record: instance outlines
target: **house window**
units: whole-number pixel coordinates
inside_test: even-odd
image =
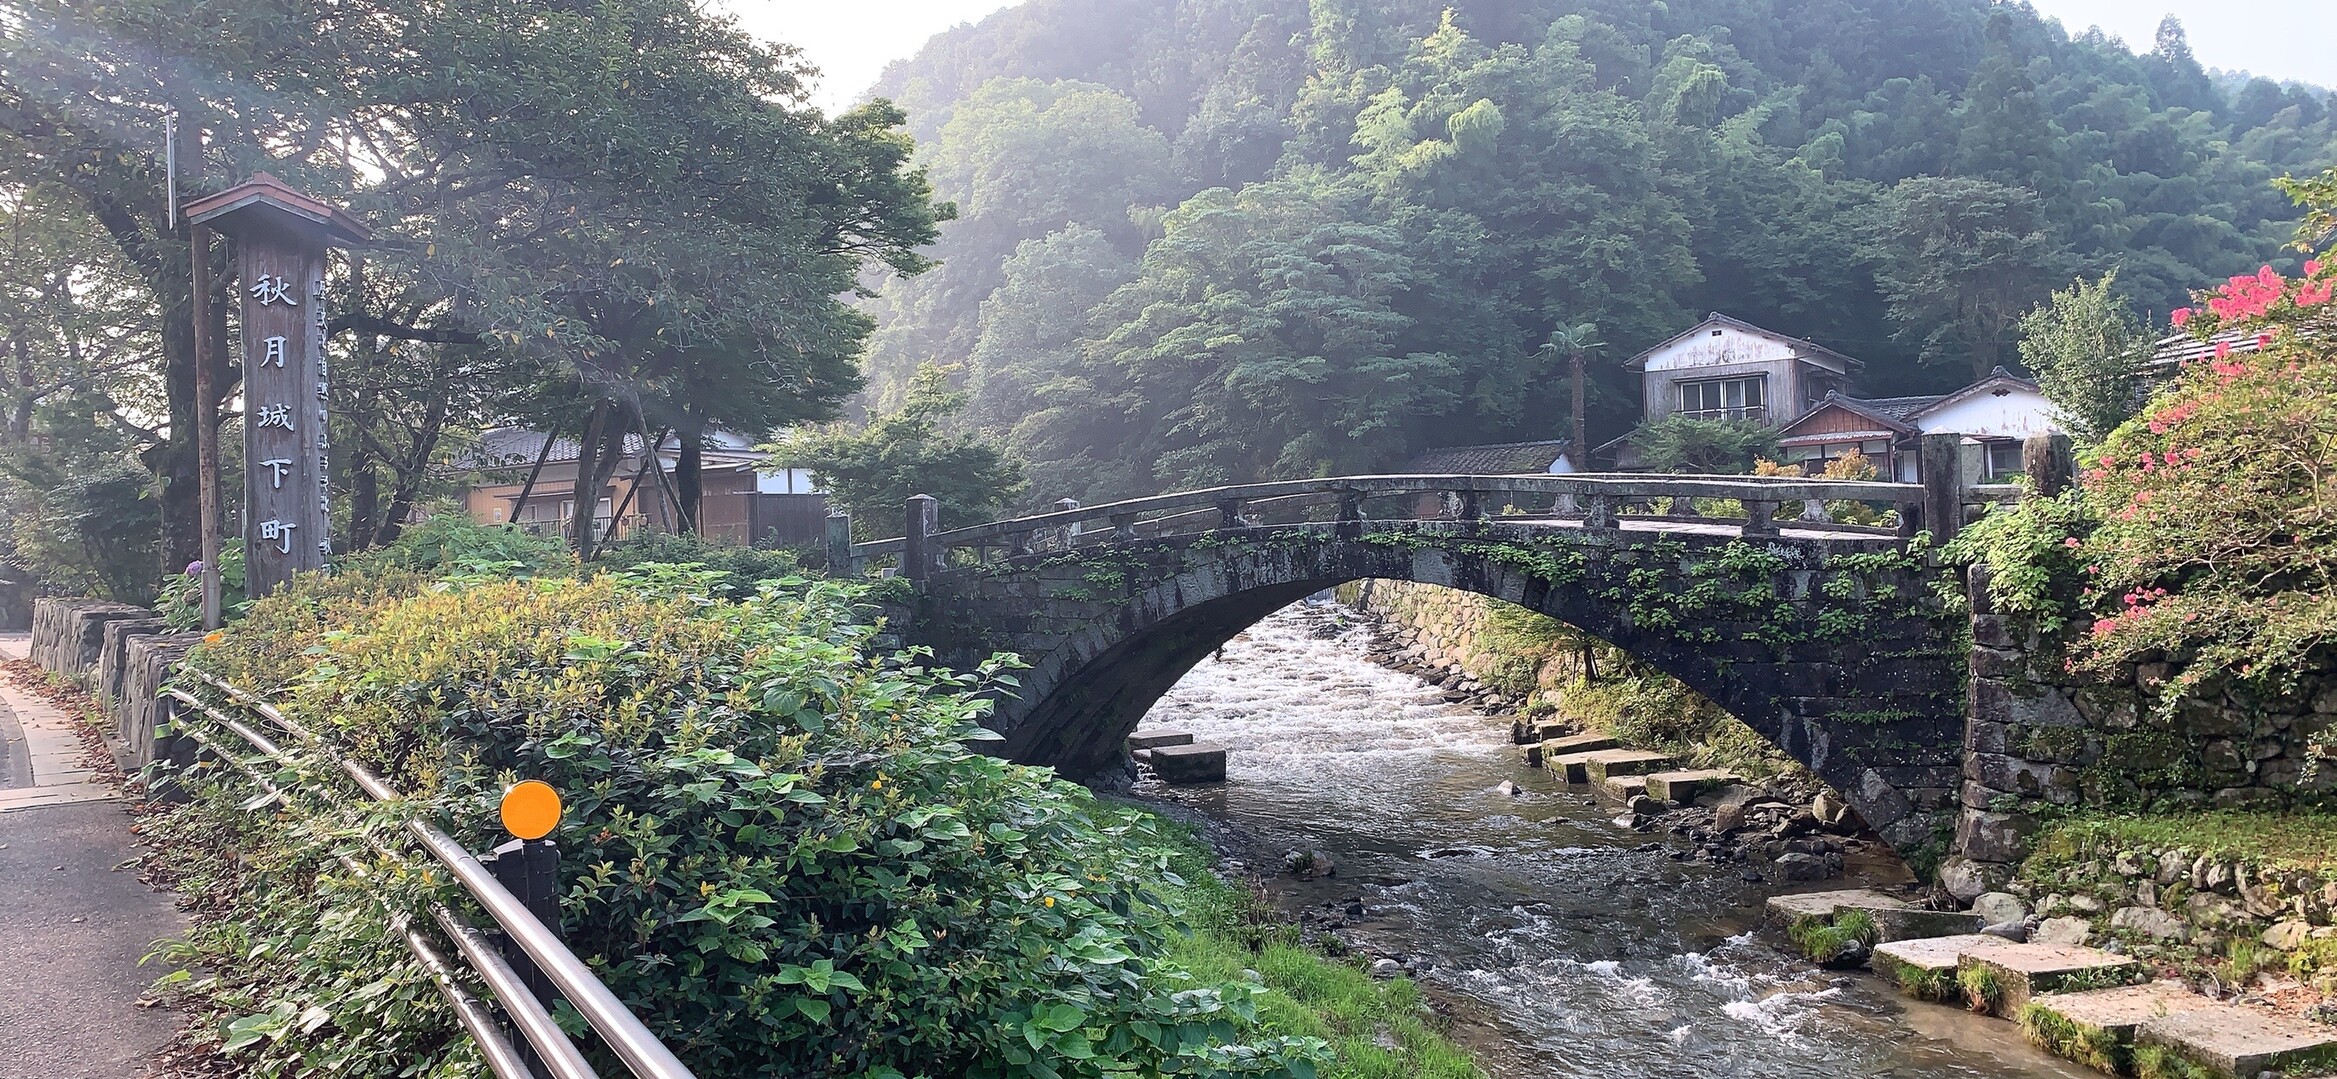
[[[1765,375],[1685,382],[1679,384],[1679,413],[1705,419],[1724,420],[1743,419],[1766,420]]]
[[[2022,444],[2018,440],[1988,440],[1983,444],[1985,456],[1985,477],[1991,482],[2023,473]]]

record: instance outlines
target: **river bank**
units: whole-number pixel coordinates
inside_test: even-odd
[[[1780,951],[1754,932],[1770,884],[1744,881],[1745,866],[1686,857],[1687,837],[1617,825],[1614,811],[1525,767],[1505,725],[1444,699],[1444,691],[1370,661],[1368,635],[1330,611],[1299,608],[1269,618],[1195,670],[1147,717],[1147,727],[1173,727],[1232,748],[1231,781],[1221,787],[1142,791],[1200,814],[1236,870],[1265,880],[1277,909],[1346,947],[1407,966],[1489,1073],[1501,1077],[1739,1075],[1770,1079],[1872,1074],[1914,1079],[2088,1075],[1987,1024],[1938,1006],[1904,1003],[1876,979],[1825,972]],[[1325,853],[1334,872],[1305,879],[1282,868],[1290,851]]]

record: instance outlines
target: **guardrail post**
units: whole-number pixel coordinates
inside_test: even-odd
[[[1670,516],[1694,518],[1704,516],[1696,506],[1692,497],[1684,496],[1673,496],[1670,501]]]
[[[1919,445],[1919,473],[1924,490],[1921,527],[1929,531],[1934,545],[1943,544],[1954,538],[1962,524],[1965,483],[1962,471],[1962,435],[1950,433],[1921,435]]]
[[[828,572],[834,576],[844,576],[854,571],[851,549],[851,519],[848,513],[832,512],[826,517],[824,542]]]
[[[1823,500],[1815,499],[1804,499],[1802,503],[1802,510],[1800,514],[1800,520],[1812,523],[1831,523],[1832,517]]]
[[[1616,520],[1616,499],[1614,495],[1605,493],[1595,493],[1587,496],[1584,514],[1584,527],[1589,528],[1609,529],[1617,527]]]
[[[559,851],[553,841],[512,839],[479,859],[506,888],[512,892],[540,922],[558,936],[561,926],[558,881]],[[558,998],[557,988],[516,942],[498,932],[499,950],[521,978],[530,993],[550,1011]],[[512,1045],[538,1079],[551,1079],[550,1072],[541,1057],[524,1038],[516,1038]]]
[[[1113,526],[1113,537],[1118,540],[1135,540],[1138,536],[1135,525],[1137,517],[1137,513],[1120,513],[1111,515],[1110,520]]]
[[[904,545],[901,569],[902,575],[913,580],[927,579],[940,554],[933,546],[931,538],[937,530],[938,517],[937,500],[930,495],[918,494],[907,499],[905,516]]]
[[[1241,517],[1242,501],[1237,499],[1221,500],[1216,504],[1220,515],[1219,528],[1236,529],[1248,527],[1247,522]]]
[[[2072,441],[2069,435],[2056,433],[2029,437],[2023,442],[2022,451],[2023,468],[2038,495],[2049,498],[2056,497],[2067,490],[2073,482],[2075,464]]]
[[[1484,517],[1480,492],[1472,489],[1464,489],[1453,492],[1457,503],[1456,519],[1463,521],[1479,521]]]
[[[1081,522],[1074,521],[1062,526],[1059,534],[1062,547],[1067,550],[1076,547],[1078,539],[1081,534]],[[1079,500],[1067,497],[1057,500],[1053,505],[1057,512],[1068,512],[1082,508]]]
[[[1745,536],[1775,536],[1780,533],[1774,521],[1774,513],[1777,504],[1773,502],[1748,500],[1743,503],[1746,513],[1746,519],[1740,533]]]

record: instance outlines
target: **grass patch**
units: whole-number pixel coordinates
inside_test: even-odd
[[[2140,1079],[2216,1079],[2215,1073],[2166,1047],[2150,1044],[2136,1045],[2132,1055],[2134,1074]]]
[[[2148,814],[2071,815],[2052,822],[2037,839],[2034,858],[2049,864],[2064,863],[2123,849],[2184,849],[2203,856],[2240,860],[2269,871],[2310,873],[2325,879],[2337,879],[2337,813],[2212,810]]]
[[[1980,1014],[1997,1014],[2004,1000],[2004,988],[1995,971],[1988,967],[1975,964],[1960,967],[1955,976],[1955,983],[1962,992],[1966,1005],[1973,1011]]]
[[[1448,1038],[1410,979],[1374,979],[1355,961],[1328,957],[1299,943],[1297,933],[1257,896],[1215,876],[1207,849],[1183,827],[1169,826],[1188,843],[1177,852],[1174,868],[1183,883],[1162,888],[1193,930],[1170,950],[1169,960],[1206,984],[1240,979],[1251,970],[1268,990],[1258,1003],[1258,1021],[1266,1034],[1323,1038],[1331,1044],[1336,1060],[1320,1074],[1326,1079],[1482,1079],[1484,1074],[1463,1049]]]
[[[1930,1002],[1943,1002],[1947,1000],[1955,984],[1954,972],[1946,969],[1930,969],[1899,961],[1877,952],[1870,960],[1870,966],[1878,973],[1892,981],[1904,996]]]
[[[1798,919],[1786,929],[1788,938],[1805,957],[1822,965],[1833,963],[1847,953],[1869,951],[1879,937],[1879,930],[1868,911],[1854,908],[1840,911],[1831,920],[1815,917]]]
[[[2113,1074],[2125,1074],[2129,1055],[2127,1049],[2113,1034],[2101,1028],[2074,1022],[2038,1003],[2030,1002],[2020,1009],[2018,1023],[2026,1037],[2033,1043],[2065,1059]]]

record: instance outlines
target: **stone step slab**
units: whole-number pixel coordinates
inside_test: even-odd
[[[1982,979],[1994,985],[1996,993],[1986,1002],[1993,1015],[2015,1017],[2032,997],[2075,985],[2099,988],[2146,979],[2150,969],[2135,958],[2088,947],[2069,945],[2006,942],[2005,947],[1967,952],[1958,963],[1958,977]]]
[[[1648,796],[1672,804],[1687,804],[1708,790],[1739,782],[1741,777],[1727,769],[1696,769],[1654,772],[1647,775],[1645,789]]]
[[[1157,776],[1164,782],[1174,785],[1192,785],[1224,782],[1227,775],[1227,748],[1222,746],[1190,744],[1157,747],[1151,750],[1149,764]]]
[[[1831,921],[1841,910],[1860,909],[1871,911],[1902,908],[1907,904],[1902,900],[1871,889],[1858,888],[1773,895],[1767,901],[1765,909],[1768,920],[1779,925],[1789,926],[1810,920]]]
[[[1981,934],[1965,934],[1954,936],[1912,939],[1878,944],[1873,951],[1868,965],[1877,973],[1896,982],[1902,992],[1919,999],[1935,1001],[1948,999],[1956,993],[1956,976],[1964,957],[2012,946],[2012,942],[2003,938]]]
[[[1526,756],[1529,767],[1544,767],[1557,757],[1613,748],[1617,745],[1612,736],[1593,734],[1576,734],[1544,738],[1527,748]],[[1581,782],[1581,779],[1571,779],[1567,782]]]
[[[2136,1047],[2154,1047],[2181,1057],[2225,1079],[2252,1079],[2262,1073],[2326,1075],[2337,1068],[2337,1029],[2283,1015],[2236,1005],[2215,1003],[2205,1007],[2183,1010],[2141,1021],[2135,1035]]]
[[[1877,928],[1877,942],[1883,943],[1954,936],[1976,935],[1983,926],[1979,917],[1968,912],[1928,910],[1908,907],[1869,910]]]
[[[2114,1074],[2127,1074],[2132,1068],[2132,1044],[2142,1023],[2183,1012],[2219,1006],[2179,981],[2156,981],[2127,986],[2035,996],[2017,1018],[2030,1040],[2066,1059]]]
[[[1612,776],[1643,775],[1667,769],[1677,762],[1671,755],[1655,751],[1624,749],[1606,749],[1585,754],[1584,771],[1592,783],[1603,783]]]
[[[1610,797],[1620,801],[1628,802],[1631,798],[1648,793],[1649,784],[1647,778],[1642,776],[1610,776],[1601,783],[1602,790]]]
[[[1143,731],[1129,735],[1126,741],[1128,748],[1132,751],[1152,749],[1169,746],[1192,745],[1195,741],[1195,736],[1189,732],[1173,731]]]

